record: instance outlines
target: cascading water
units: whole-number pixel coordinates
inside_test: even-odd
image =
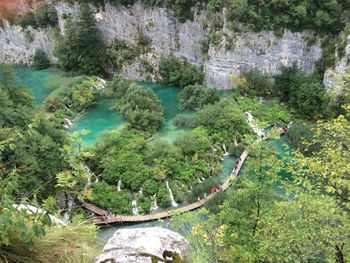
[[[132,213],[135,215],[139,215],[139,211],[137,205],[137,201],[135,198],[132,202]]]
[[[171,188],[170,189],[169,184],[167,180],[166,182],[166,186],[169,192],[169,194],[172,204],[173,207],[177,207],[178,205],[175,201]]]
[[[245,114],[247,115],[248,122],[250,126],[259,138],[264,138],[266,136],[265,132],[254,123],[254,118],[251,114],[250,112],[246,112]]]
[[[64,128],[68,129],[72,127],[73,125],[72,121],[67,118],[65,118],[64,121],[64,126],[63,124]]]
[[[122,181],[120,180],[118,180],[117,187],[117,191],[120,192],[121,190],[121,185]]]
[[[68,197],[67,204],[67,210],[65,212],[62,217],[62,221],[67,224],[70,222],[70,218],[72,210],[72,208],[74,204],[74,199],[72,197]]]
[[[225,144],[223,144],[222,147],[224,151],[223,157],[224,156],[228,156],[229,154],[229,152],[228,152]]]
[[[154,194],[153,199],[154,199],[150,209],[152,211],[157,210],[159,208],[157,204],[156,194],[155,196]]]

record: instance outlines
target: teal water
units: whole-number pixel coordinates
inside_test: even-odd
[[[90,134],[84,137],[85,146],[89,146],[95,143],[96,140],[101,134],[110,130],[123,128],[121,127],[126,124],[126,120],[121,116],[115,112],[109,109],[115,105],[115,99],[100,99],[95,106],[90,109],[83,115],[74,120],[74,123],[72,127],[69,131],[79,131],[85,129],[89,130]]]
[[[110,110],[110,109],[115,103],[115,99],[100,99],[97,104],[97,105],[86,111],[86,113],[81,117],[76,119],[70,131],[76,131],[84,129],[88,129],[91,133],[89,135],[84,137],[86,146],[92,145],[101,134],[109,130],[122,128],[126,123],[125,119],[117,113]],[[148,83],[139,83],[146,88],[151,88],[159,98],[163,107],[165,108],[165,122],[158,132],[155,140],[164,140],[171,143],[180,135],[189,131],[190,129],[177,128],[172,122],[175,117],[179,114],[193,114],[193,111],[180,111],[178,107],[177,96],[181,89],[181,88]]]
[[[36,105],[40,106],[43,102],[46,97],[56,88],[61,84],[63,79],[65,79],[64,73],[60,71],[54,69],[40,70],[36,70],[31,68],[25,67],[16,67],[15,69],[18,77],[20,81],[26,85],[29,89],[34,97]]]
[[[146,88],[151,88],[156,94],[160,100],[162,105],[165,109],[165,122],[158,132],[156,139],[160,139],[165,140],[171,143],[180,135],[190,131],[190,129],[180,128],[176,127],[172,122],[175,117],[180,114],[184,114],[189,115],[195,112],[187,110],[181,111],[178,107],[177,95],[181,92],[181,88],[177,87],[165,86],[160,84],[148,83],[142,83],[140,84]]]

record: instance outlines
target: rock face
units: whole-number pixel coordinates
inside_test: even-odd
[[[336,83],[340,81],[340,79],[341,75],[346,71],[350,69],[349,65],[350,61],[350,35],[348,35],[347,37],[346,35],[347,44],[345,50],[345,54],[337,63],[335,68],[333,69],[328,69],[325,74],[324,81],[324,83],[327,89],[329,89],[333,88],[336,93],[342,92],[341,91],[341,87]]]
[[[169,251],[176,252],[183,259],[187,258],[187,253],[189,246],[188,242],[179,234],[169,230],[157,227],[152,228],[126,229],[119,230],[115,232],[111,239],[109,239],[103,250],[102,254],[96,258],[95,263],[110,263],[114,262],[123,263],[152,263],[151,256],[155,256],[159,258],[163,258],[163,251]]]
[[[309,47],[304,39],[307,33],[293,33],[287,30],[282,37],[276,37],[273,32],[247,32],[239,33],[230,31],[222,14],[217,14],[222,17],[223,25],[221,41],[217,46],[211,45],[208,53],[209,57],[205,59],[201,51],[203,42],[209,34],[205,26],[208,21],[205,14],[196,14],[194,21],[178,22],[167,9],[157,7],[147,8],[138,3],[130,7],[116,7],[107,3],[102,11],[95,9],[98,25],[108,43],[115,38],[123,39],[135,45],[137,33],[141,32],[152,40],[150,52],[141,55],[141,57],[132,62],[125,62],[122,71],[127,78],[139,80],[157,80],[159,76],[147,73],[141,62],[146,59],[157,70],[159,59],[162,55],[172,55],[184,59],[193,64],[203,66],[206,84],[228,89],[233,87],[230,79],[234,76],[247,69],[256,68],[268,74],[275,74],[279,72],[282,66],[289,66],[295,63],[306,73],[312,73],[314,66],[314,62],[319,59],[322,53],[319,41]],[[36,48],[43,48],[52,60],[55,60],[52,54],[54,39],[51,35],[49,30],[39,31],[31,29],[25,30],[17,26],[10,26],[6,22],[4,28],[0,28],[0,61],[5,61],[13,63],[30,63],[31,57],[34,53]],[[56,2],[56,8],[60,18],[59,24],[62,32],[64,23],[63,14],[71,14],[75,17],[78,8],[77,4],[72,5],[62,2]],[[28,42],[28,30],[33,39]],[[231,42],[231,47],[227,49],[228,38]]]

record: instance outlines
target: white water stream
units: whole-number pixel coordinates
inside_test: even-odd
[[[248,123],[253,130],[259,138],[264,138],[266,135],[264,131],[259,127],[256,124],[254,120],[254,118],[250,112],[246,112],[245,114],[247,115]]]
[[[137,201],[135,198],[132,202],[132,213],[135,215],[139,215],[139,211],[137,205]]]
[[[171,188],[170,189],[169,184],[167,180],[166,182],[166,186],[169,192],[169,194],[172,204],[173,207],[177,207],[178,205],[175,201]]]

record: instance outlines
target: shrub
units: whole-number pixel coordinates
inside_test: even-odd
[[[299,149],[303,151],[307,150],[307,146],[302,142],[307,141],[312,141],[313,136],[314,134],[312,130],[313,129],[313,125],[304,123],[296,123],[292,125],[292,126],[285,135],[284,139],[285,138],[289,145],[297,149]]]
[[[220,182],[218,178],[211,177],[211,178],[206,179],[204,182],[200,183],[192,188],[191,192],[189,194],[187,199],[190,203],[194,202],[198,200],[198,198],[202,199],[204,196],[204,194],[210,194],[211,189],[220,185]]]
[[[151,201],[150,199],[145,197],[141,197],[138,201],[138,206],[140,215],[141,214],[146,214],[150,212],[151,205]]]
[[[132,208],[131,201],[132,203],[132,198],[131,194],[124,192],[117,192],[115,187],[111,186],[104,182],[99,182],[93,186],[93,189],[91,199],[92,202],[105,209],[111,209],[114,213],[119,214],[131,214]]]
[[[50,62],[45,52],[41,49],[37,49],[33,57],[33,65],[35,68],[40,70],[43,69],[50,67]]]
[[[157,203],[160,207],[165,208],[167,208],[171,206],[171,201],[168,190],[165,185],[164,183],[159,186],[159,190],[158,190],[156,198],[157,198]]]
[[[180,92],[178,96],[179,106],[180,110],[189,109],[197,110],[208,104],[212,104],[220,99],[219,94],[219,93],[216,89],[212,88],[208,88],[202,85],[190,85],[192,86],[187,86]]]
[[[258,70],[253,69],[248,71],[243,74],[246,80],[246,85],[239,87],[244,90],[243,91],[251,96],[256,96],[261,97],[270,96],[271,94],[272,88],[272,84],[268,76],[265,75],[258,71]]]
[[[197,127],[197,119],[195,116],[185,115],[179,115],[175,117],[172,122],[176,127],[181,128],[193,128]]]
[[[160,101],[152,89],[144,89],[133,82],[126,91],[125,96],[117,101],[116,105],[116,109],[129,121],[132,127],[138,129],[148,131],[156,131],[164,122],[164,108],[161,106]]]
[[[148,47],[152,42],[152,40],[147,36],[141,32],[138,32],[136,36],[136,40],[138,45],[144,47]]]
[[[49,26],[53,27],[58,26],[58,17],[57,12],[54,6],[50,6],[46,4],[43,4],[38,7],[34,15],[35,21],[37,27],[44,28]]]
[[[203,82],[204,76],[203,72],[195,66],[181,60],[173,56],[168,57],[161,57],[159,64],[159,72],[162,78],[162,81],[167,84],[177,86],[184,87],[189,85],[200,84]]]
[[[147,179],[143,185],[142,190],[143,188],[143,193],[148,196],[151,196],[157,193],[159,185],[158,184],[154,179],[149,179],[148,181]]]

